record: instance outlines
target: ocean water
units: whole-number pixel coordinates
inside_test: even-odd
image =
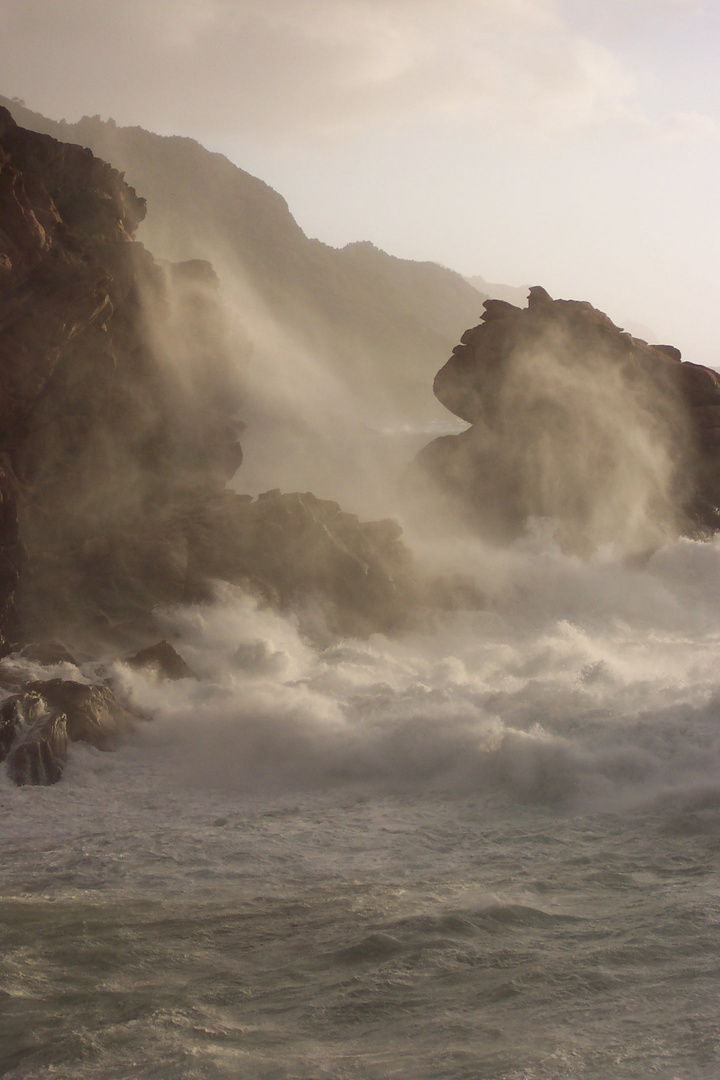
[[[486,610],[442,614],[421,631],[321,647],[310,643],[293,620],[262,611],[232,589],[219,593],[215,605],[164,612],[165,631],[200,678],[164,684],[115,668],[123,693],[152,718],[114,755],[75,745],[62,783],[47,789],[17,789],[0,775],[2,830],[0,874],[0,1074],[14,1080],[191,1080],[560,1080],[711,1080],[720,1071],[720,543],[676,542],[633,569],[606,552],[587,562],[563,555],[540,530],[507,551],[465,551],[463,568],[477,575],[489,598]],[[98,672],[61,665],[40,674],[92,678]]]

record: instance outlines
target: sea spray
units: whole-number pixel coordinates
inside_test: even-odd
[[[3,928],[0,1066],[10,1080],[114,1078],[180,1080],[313,1076],[351,1080],[459,1080],[660,1075],[705,1080],[714,1073],[717,1052],[718,908],[717,847],[720,836],[720,701],[717,669],[719,544],[680,541],[634,569],[605,555],[586,562],[565,555],[541,531],[504,551],[464,547],[466,561],[489,590],[486,610],[444,613],[431,631],[314,646],[287,620],[227,588],[210,604],[165,610],[162,627],[199,677],[164,683],[116,663],[115,685],[152,718],[114,755],[75,745],[62,782],[49,789],[17,789],[0,776],[0,803],[6,816],[0,895]]]
[[[715,657],[720,626],[716,598],[720,545],[682,540],[637,569],[600,557],[587,564],[537,537],[495,554],[492,575],[498,585],[485,610],[443,613],[435,617],[434,630],[313,647],[294,624],[230,588],[220,592],[215,604],[165,611],[164,628],[200,679],[163,683],[118,665],[114,673],[133,704],[155,719],[139,735],[149,754],[168,759],[188,783],[246,790],[460,791],[498,800],[587,806],[646,801],[677,787],[713,784],[720,761],[720,735],[716,735],[719,692]]]

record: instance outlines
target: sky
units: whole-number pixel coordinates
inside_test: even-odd
[[[687,359],[720,367],[720,339],[716,315],[720,296],[720,0],[115,0],[0,0],[0,91],[51,117],[72,121],[93,113],[164,134],[189,135],[267,182],[284,196],[303,231],[335,246],[364,239],[397,256],[439,262],[464,274],[513,285],[543,284],[553,296],[589,300],[619,323],[646,326],[653,340],[676,344]]]

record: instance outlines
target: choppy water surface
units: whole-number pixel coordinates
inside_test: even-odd
[[[447,615],[425,633],[313,649],[292,625],[228,593],[214,607],[167,613],[168,633],[202,679],[161,686],[123,672],[127,694],[156,718],[114,756],[77,746],[63,781],[52,789],[16,789],[0,779],[2,818],[0,997],[0,1074],[16,1078],[407,1078],[529,1080],[536,1078],[715,1078],[720,1065],[720,651],[720,545],[681,542],[634,571],[603,559],[583,565],[536,539],[508,553],[484,554],[488,610]]]

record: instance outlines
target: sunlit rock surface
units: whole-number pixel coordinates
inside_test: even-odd
[[[551,519],[561,544],[584,554],[608,543],[637,556],[680,534],[701,535],[720,527],[720,375],[709,369],[681,362],[680,352],[671,346],[650,345],[620,330],[608,317],[585,302],[553,300],[543,288],[534,287],[525,310],[501,300],[486,301],[482,323],[466,332],[433,383],[437,398],[470,426],[463,434],[437,439],[420,453],[413,476],[419,488],[425,482],[477,529],[504,542],[521,534],[533,519]]]

